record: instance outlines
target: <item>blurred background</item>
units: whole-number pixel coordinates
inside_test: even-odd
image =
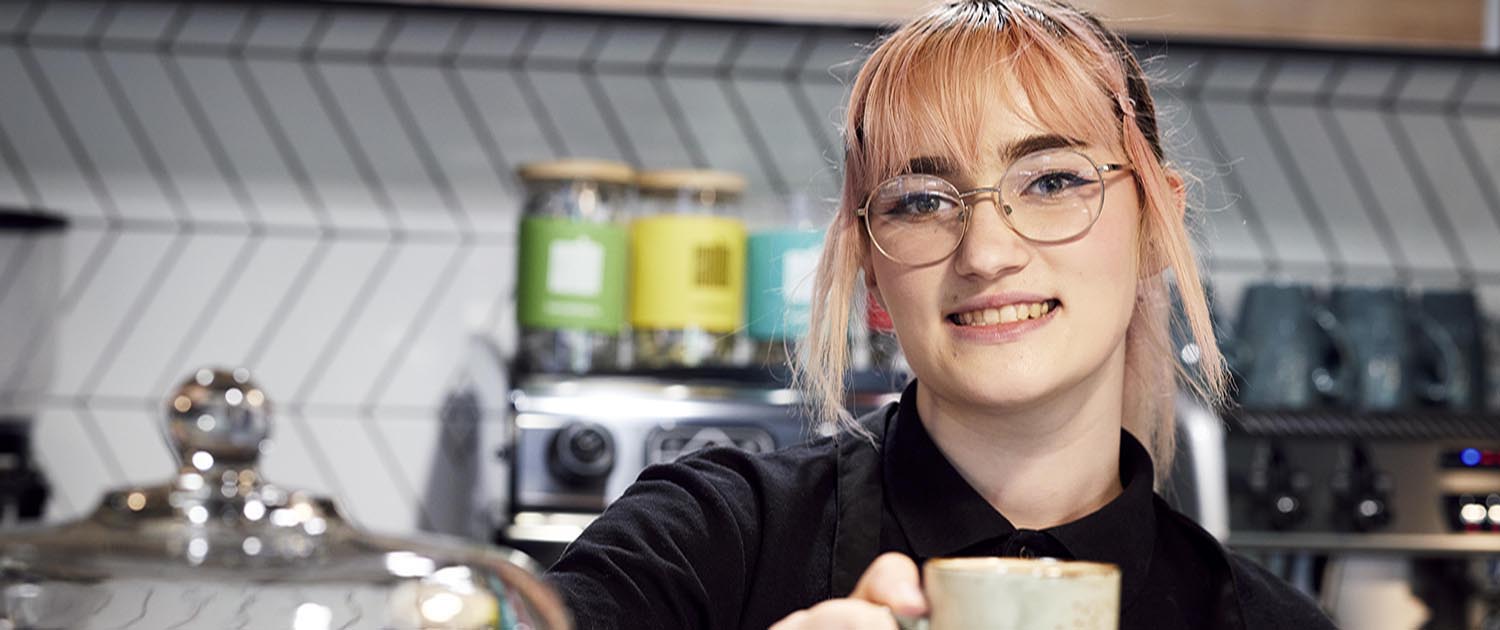
[[[521,547],[546,562],[645,465],[711,444],[773,449],[809,435],[778,362],[795,349],[802,281],[839,193],[842,102],[868,44],[917,5],[886,0],[745,3],[674,0],[495,1],[466,3],[10,2],[0,4],[0,423],[7,524],[85,517],[108,488],[158,482],[177,466],[160,428],[171,389],[200,366],[247,367],[272,401],[276,422],[266,476],[339,499],[357,523],[391,533],[442,532]],[[1171,159],[1197,178],[1193,208],[1222,335],[1239,377],[1240,406],[1215,415],[1183,399],[1183,452],[1174,499],[1214,532],[1320,599],[1348,627],[1496,627],[1489,608],[1500,594],[1500,62],[1500,3],[1493,0],[1269,2],[1088,2],[1134,39],[1152,77]],[[855,409],[885,401],[902,381],[902,363],[874,312],[858,325]],[[670,269],[687,259],[699,275],[677,288],[640,269]],[[583,316],[566,297],[602,296],[601,310]]]

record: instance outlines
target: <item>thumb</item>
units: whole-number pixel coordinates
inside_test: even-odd
[[[860,579],[850,597],[889,607],[898,615],[913,616],[927,613],[927,601],[921,590],[919,570],[913,560],[903,554],[891,552],[882,555],[872,562]]]

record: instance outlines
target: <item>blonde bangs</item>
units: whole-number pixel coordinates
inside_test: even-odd
[[[927,16],[890,35],[871,58],[855,88],[847,125],[848,141],[858,162],[845,165],[867,188],[903,172],[912,157],[941,157],[958,164],[972,164],[983,158],[983,126],[986,113],[998,102],[1034,126],[1104,148],[1117,149],[1121,146],[1117,104],[1109,96],[1124,87],[1124,76],[1107,47],[1084,47],[1085,39],[1060,33],[1074,31],[1062,20],[1040,18],[1025,12],[981,11],[972,16],[947,12]]]

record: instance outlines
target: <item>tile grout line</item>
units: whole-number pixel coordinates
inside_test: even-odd
[[[1316,239],[1328,257],[1333,277],[1336,281],[1345,278],[1347,263],[1330,228],[1321,212],[1302,171],[1298,166],[1295,155],[1264,97],[1271,90],[1271,84],[1279,73],[1284,58],[1273,56],[1257,80],[1260,97],[1250,99],[1256,121],[1263,130],[1276,157],[1276,166],[1291,184],[1292,192],[1301,208],[1301,213],[1311,228]]]
[[[388,228],[392,231],[394,240],[399,240],[403,223],[390,193],[375,168],[368,152],[358,138],[345,110],[315,58],[315,52],[333,25],[333,10],[323,10],[320,14],[316,25],[303,45],[304,55],[299,58],[299,64],[316,97],[318,105],[332,125],[336,136],[345,153],[350,159],[363,184],[371,193],[374,202],[380,209]]]
[[[1246,210],[1242,213],[1245,225],[1258,252],[1266,262],[1269,272],[1274,274],[1279,270],[1281,262],[1259,217],[1245,193],[1244,187],[1234,170],[1232,161],[1222,177],[1226,186],[1234,197],[1234,205],[1244,204]],[[1210,150],[1217,156],[1227,155],[1223,141],[1213,123],[1207,109],[1199,96],[1199,92],[1195,90],[1184,94],[1191,116]],[[1205,82],[1217,64],[1217,57],[1212,55],[1204,55],[1202,72]]]
[[[384,63],[383,57],[397,33],[404,27],[405,22],[399,14],[390,23],[390,37],[382,42],[380,63],[373,64],[373,69],[384,95],[389,102],[408,141],[411,145],[430,182],[443,200],[461,242],[465,242],[473,229],[473,221],[439,162],[408,101],[398,86],[389,66]]]
[[[734,65],[749,43],[748,30],[742,28],[737,31],[720,63],[720,69],[716,81],[724,95],[742,133],[747,140],[757,164],[764,175],[774,194],[783,199],[789,195],[790,191],[762,134],[739,91],[734,85],[732,70]]]
[[[1398,93],[1410,80],[1412,74],[1409,65],[1400,65],[1396,71],[1396,76],[1388,87],[1388,95],[1392,104],[1391,110],[1384,112],[1382,118],[1397,147],[1397,153],[1410,174],[1429,216],[1443,241],[1447,247],[1461,279],[1467,284],[1473,284],[1473,277],[1476,270],[1461,241],[1456,234],[1447,213],[1446,205],[1438,194],[1428,173],[1416,156],[1416,148],[1400,119],[1400,115],[1394,110],[1394,102]]]
[[[474,133],[479,145],[502,188],[511,195],[517,195],[516,185],[512,175],[514,168],[506,158],[495,135],[483,118],[473,93],[456,65],[450,64],[442,68],[445,83],[457,102],[472,133]],[[448,48],[456,51],[468,40],[473,30],[472,22],[464,22],[455,31]]]
[[[612,35],[612,28],[609,22],[604,22],[594,33],[579,62],[579,73],[591,100],[600,113],[611,141],[625,161],[634,168],[644,168],[640,154],[626,131],[625,126],[607,93],[597,72],[598,55]]]
[[[687,122],[687,118],[681,104],[668,84],[665,67],[667,57],[675,46],[679,37],[677,25],[668,25],[648,66],[652,69],[649,76],[657,97],[666,111],[679,140],[695,168],[709,168],[709,163],[702,145]]]
[[[544,27],[539,21],[529,23],[520,43],[517,48],[517,57],[511,62],[512,76],[521,94],[524,106],[528,109],[531,119],[537,124],[554,157],[563,158],[571,156],[559,129],[540,99],[540,95],[531,80],[528,69],[531,64],[530,55]]]
[[[1362,167],[1331,103],[1338,84],[1347,70],[1347,62],[1337,62],[1320,88],[1320,93],[1326,97],[1325,104],[1318,109],[1321,123],[1340,159],[1341,165],[1349,176],[1366,217],[1376,232],[1387,255],[1396,262],[1393,266],[1398,281],[1404,284],[1410,282],[1409,264],[1402,249],[1398,238],[1386,215],[1370,180]]]
[[[1452,97],[1453,107],[1450,114],[1444,118],[1448,130],[1469,168],[1470,173],[1477,185],[1494,222],[1492,226],[1500,236],[1500,192],[1494,179],[1483,171],[1481,165],[1486,163],[1469,133],[1464,133],[1465,117],[1460,113],[1459,104],[1477,81],[1477,74],[1468,68],[1465,73],[1465,77],[1456,88]]]

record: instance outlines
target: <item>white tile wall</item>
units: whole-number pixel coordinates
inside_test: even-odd
[[[105,486],[153,480],[171,467],[156,426],[161,396],[196,365],[251,366],[280,410],[276,445],[264,465],[274,480],[341,497],[355,519],[378,530],[401,532],[423,526],[462,531],[465,497],[493,498],[504,478],[492,456],[502,434],[492,408],[473,426],[441,419],[444,402],[481,365],[491,387],[505,380],[481,346],[512,349],[516,163],[562,156],[621,158],[647,167],[706,166],[741,171],[752,183],[747,208],[770,208],[789,195],[807,195],[826,213],[838,191],[842,105],[848,80],[873,33],[854,29],[601,19],[493,12],[306,5],[72,1],[0,4],[0,204],[52,208],[76,220],[64,243],[56,375],[37,427],[37,448],[57,490],[48,518],[72,517],[91,509]],[[1500,310],[1500,70],[1481,61],[1175,46],[1153,64],[1174,159],[1199,177],[1198,217],[1223,312],[1233,314],[1239,289],[1270,271],[1325,282],[1343,271],[1453,280],[1471,271],[1492,313]],[[0,251],[0,273],[13,272],[15,251]]]

